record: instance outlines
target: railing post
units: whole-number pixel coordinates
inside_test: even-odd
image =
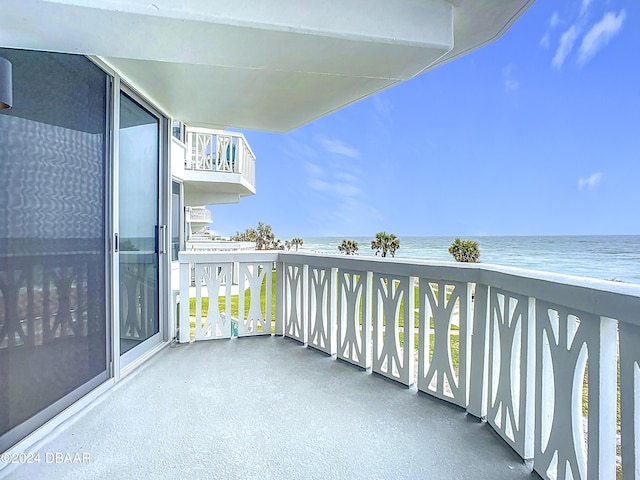
[[[415,355],[415,343],[414,339],[415,333],[415,313],[414,309],[415,301],[417,278],[409,276],[408,281],[408,286],[404,309],[404,326],[403,330],[404,338],[404,346],[403,350],[404,360],[407,365],[408,384],[412,385],[414,382],[416,368]]]
[[[219,169],[220,158],[219,137],[218,135],[211,134],[210,137],[212,155],[211,162],[211,169],[218,171]]]
[[[337,313],[338,295],[338,276],[338,268],[334,267],[330,269],[329,291],[328,296],[330,307],[330,313],[328,321],[329,334],[328,336],[330,344],[329,346],[331,355],[335,355],[337,352],[337,346],[338,342],[337,337],[337,325],[338,317]]]
[[[536,307],[536,299],[533,297],[528,297],[528,309],[527,316],[528,320],[523,327],[527,329],[526,337],[528,340],[527,347],[525,376],[526,390],[526,397],[524,403],[520,405],[520,415],[524,414],[525,418],[524,460],[531,460],[534,456],[535,428],[535,399],[537,394],[535,389],[536,359],[536,324],[537,320]],[[525,337],[525,332],[523,331],[521,336]]]
[[[276,290],[275,309],[276,313],[275,320],[275,336],[284,336],[284,268],[283,263],[279,258],[276,264]]]
[[[236,153],[237,159],[236,166],[236,172],[245,177],[245,156],[246,158],[245,151],[245,143],[242,138],[238,137],[237,140],[237,146]]]
[[[190,339],[190,320],[189,313],[190,297],[189,293],[190,283],[190,263],[186,262],[180,261],[180,305],[179,336],[179,343],[189,343]]]
[[[598,370],[596,387],[591,383],[589,390],[589,399],[588,432],[598,432],[594,442],[590,434],[588,449],[588,463],[587,474],[589,478],[609,478],[615,475],[616,455],[616,407],[617,387],[616,383],[617,351],[617,320],[605,317],[600,317],[599,355],[589,363],[589,369]],[[589,378],[593,379],[594,375],[590,371]],[[632,478],[629,473],[624,478]],[[592,402],[591,395],[595,397]]]
[[[302,337],[303,344],[307,347],[308,341],[308,337],[310,329],[309,300],[309,266],[305,263],[302,267],[302,286],[301,284],[302,292],[302,300],[301,310],[302,320],[301,324],[303,328]]]
[[[619,324],[620,372],[620,417],[621,439],[621,456],[624,478],[640,480],[640,419],[636,413],[640,407],[640,398],[637,393],[640,389],[640,353],[638,349],[640,342],[640,327],[620,320]]]
[[[364,274],[366,279],[364,295],[362,302],[363,307],[362,314],[363,342],[363,347],[364,367],[367,368],[371,367],[372,363],[372,329],[373,285],[373,272],[368,271]]]
[[[464,362],[460,361],[460,372],[459,376],[461,384],[464,389],[464,397],[465,405],[469,406],[469,389],[470,383],[472,327],[473,323],[473,298],[475,287],[473,283],[468,282],[465,284],[464,299],[461,305],[464,306],[464,313],[461,307],[460,316],[460,323],[465,322],[464,331],[459,332],[459,350],[464,353]]]
[[[488,335],[489,301],[489,286],[477,283],[475,290],[475,299],[473,313],[473,317],[471,347],[471,357],[469,391],[469,398],[467,412],[468,413],[480,419],[485,419],[487,414],[487,399],[488,387],[487,383],[488,373]]]
[[[194,155],[193,138],[193,133],[187,130],[186,138],[187,144],[186,142],[187,148],[185,153],[184,164],[184,168],[191,169],[191,163],[193,160]]]

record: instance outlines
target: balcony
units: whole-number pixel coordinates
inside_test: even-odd
[[[187,144],[183,155],[175,155],[179,159],[183,159],[184,169],[173,169],[174,173],[179,170],[178,176],[184,181],[185,205],[209,205],[223,203],[237,203],[241,197],[255,195],[255,156],[244,136],[239,133],[188,127],[187,132]]]
[[[186,223],[203,223],[208,224],[212,223],[212,218],[211,211],[203,207],[186,207]]]
[[[626,478],[638,478],[637,401],[636,387],[640,373],[639,339],[640,286],[486,265],[431,263],[278,252],[252,253],[226,254],[181,254],[181,298],[187,298],[191,281],[188,272],[194,266],[196,274],[190,302],[181,302],[179,336],[182,343],[236,336],[283,335],[341,362],[331,369],[341,369],[344,362],[425,394],[464,409],[469,415],[482,419],[523,460],[531,460],[535,471],[543,478],[614,478],[627,471]],[[231,271],[239,271],[239,292],[233,293],[227,283]],[[323,391],[327,378],[307,387]],[[407,400],[407,409],[415,408],[414,400]],[[215,342],[207,348],[219,349]],[[454,409],[445,414],[455,417]]]
[[[640,286],[494,266],[332,256],[286,252],[180,253],[180,299],[179,332],[180,345],[164,350],[117,385],[91,409],[38,448],[43,460],[48,452],[88,453],[91,461],[80,464],[30,464],[9,471],[10,478],[125,476],[157,477],[284,478],[531,478],[531,467],[544,479],[637,477],[637,386],[640,358]],[[229,281],[236,270],[238,282]]]
[[[40,448],[42,464],[20,465],[9,474],[10,480],[44,478],[220,478],[228,479],[347,478],[393,478],[530,479],[529,469],[485,425],[468,419],[464,412],[407,389],[403,389],[327,357],[313,353],[293,342],[271,337],[194,344],[165,349],[106,396],[104,400]],[[47,453],[57,452],[90,454],[85,463],[45,463]]]

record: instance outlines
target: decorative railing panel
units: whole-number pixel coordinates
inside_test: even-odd
[[[536,358],[538,362],[536,370],[535,454],[534,467],[543,478],[553,479],[578,478],[615,478],[615,432],[616,352],[611,347],[616,345],[615,321],[608,319],[600,319],[595,315],[566,308],[562,306],[538,300],[536,304]],[[586,427],[583,411],[583,382],[586,370],[588,377],[588,413]],[[608,455],[608,461],[602,461]]]
[[[195,266],[195,311],[196,315],[195,330],[195,340],[202,340],[231,338],[233,331],[231,309],[230,288],[225,288],[224,300],[221,307],[219,293],[221,287],[231,282],[231,264],[227,263],[221,264],[199,264]],[[203,314],[205,303],[208,307],[206,315]]]
[[[530,400],[533,386],[532,367],[530,360],[533,338],[531,327],[533,320],[533,307],[528,297],[498,289],[492,288],[490,292],[488,378],[488,404],[487,421],[520,456],[527,459],[532,458],[532,448],[531,409]]]
[[[370,308],[371,298],[372,277],[371,273],[343,270],[338,270],[338,293],[337,316],[338,344],[337,357],[362,368],[369,368],[371,364],[371,312]]]
[[[333,269],[329,268],[325,268],[309,267],[308,272],[309,298],[308,312],[309,324],[308,345],[329,355],[336,354],[336,308],[335,293],[337,272]]]
[[[413,278],[373,274],[373,372],[380,374],[408,386],[414,383],[414,284]]]
[[[546,479],[625,478],[640,478],[639,459],[640,375],[640,286],[601,281],[487,265],[444,264],[284,252],[239,253],[181,254],[182,272],[181,297],[188,298],[188,266],[215,264],[243,265],[253,276],[240,282],[248,285],[252,306],[253,298],[268,281],[262,276],[272,263],[275,270],[275,291],[276,332],[360,367],[410,386],[417,357],[419,390],[467,409],[470,414],[483,418],[524,459],[533,459],[534,470]],[[219,282],[210,291],[229,292],[229,283]],[[420,278],[417,310],[414,302],[415,278]],[[418,346],[414,349],[414,317],[418,319]],[[259,321],[269,315],[264,308],[254,315]],[[181,314],[181,341],[190,341],[182,330],[185,315]],[[618,387],[620,420],[616,419]]]
[[[191,155],[187,157],[185,168],[191,170],[210,171],[241,174],[244,179],[251,185],[255,185],[255,156],[243,135],[239,133],[207,129],[188,128],[187,143],[190,147]]]
[[[432,281],[424,278],[420,280],[419,329],[419,344],[424,347],[419,349],[418,364],[418,389],[424,392],[463,407],[467,405],[469,351],[470,345],[470,337],[468,325],[471,305],[471,289],[469,284],[460,282],[450,283]],[[455,366],[453,358],[457,355],[458,362]],[[433,342],[433,349],[429,348]]]
[[[86,311],[86,275],[84,271],[77,266],[48,268],[43,271],[44,288],[42,292],[43,296],[43,331],[44,341],[63,336],[87,336]]]
[[[284,264],[284,271],[285,278],[284,291],[284,301],[285,305],[284,312],[285,317],[284,322],[284,335],[305,344],[307,343],[307,328],[305,302],[306,302],[305,276],[304,272],[306,267],[302,265],[288,264]]]
[[[104,254],[100,252],[62,251],[54,253],[42,253],[34,255],[0,255],[0,452],[23,436],[15,429],[97,375],[106,373],[106,331]]]
[[[148,338],[157,332],[154,319],[157,308],[157,298],[155,294],[155,278],[157,274],[157,268],[155,264],[148,261],[149,255],[145,255],[142,260],[137,260],[137,254],[134,259],[121,255],[120,276],[120,339],[140,341]]]
[[[261,335],[271,335],[272,288],[271,263],[239,263],[239,285],[240,289],[238,297],[239,299],[239,307],[238,336]],[[261,302],[261,293],[264,289],[265,299],[264,306]],[[248,305],[244,304],[248,299]]]
[[[203,222],[212,223],[212,218],[211,211],[204,207],[192,207],[189,206],[185,207],[186,215],[186,222]]]

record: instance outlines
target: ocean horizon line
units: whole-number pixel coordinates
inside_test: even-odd
[[[529,235],[525,236],[463,236],[459,238],[471,239],[478,242],[480,251],[480,262],[485,263],[609,280],[613,279],[640,284],[640,235]],[[456,236],[398,236],[401,245],[394,256],[398,258],[434,261],[454,261],[448,250]],[[354,240],[359,243],[359,256],[374,256],[376,251],[371,249],[370,242],[376,237],[370,236],[354,236],[350,237],[336,236],[308,236],[299,250],[320,253],[339,253],[338,246],[345,239]]]
[[[640,237],[640,233],[628,234],[468,234],[470,235],[461,234],[450,235],[442,234],[408,235],[396,234],[390,231],[386,233],[392,233],[399,238],[497,238],[519,238],[562,237]],[[300,237],[304,239],[305,236],[309,238],[342,238],[346,239],[353,238],[375,238],[375,234],[367,235],[349,235],[327,234],[315,234],[311,235],[304,235]]]

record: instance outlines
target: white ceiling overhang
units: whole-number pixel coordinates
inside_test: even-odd
[[[499,37],[534,0],[326,0],[320,2],[303,2],[299,0],[49,0],[4,0],[0,24],[0,46],[82,54],[98,56],[121,73],[123,77],[175,118],[197,126],[246,128],[285,132],[468,52]]]

